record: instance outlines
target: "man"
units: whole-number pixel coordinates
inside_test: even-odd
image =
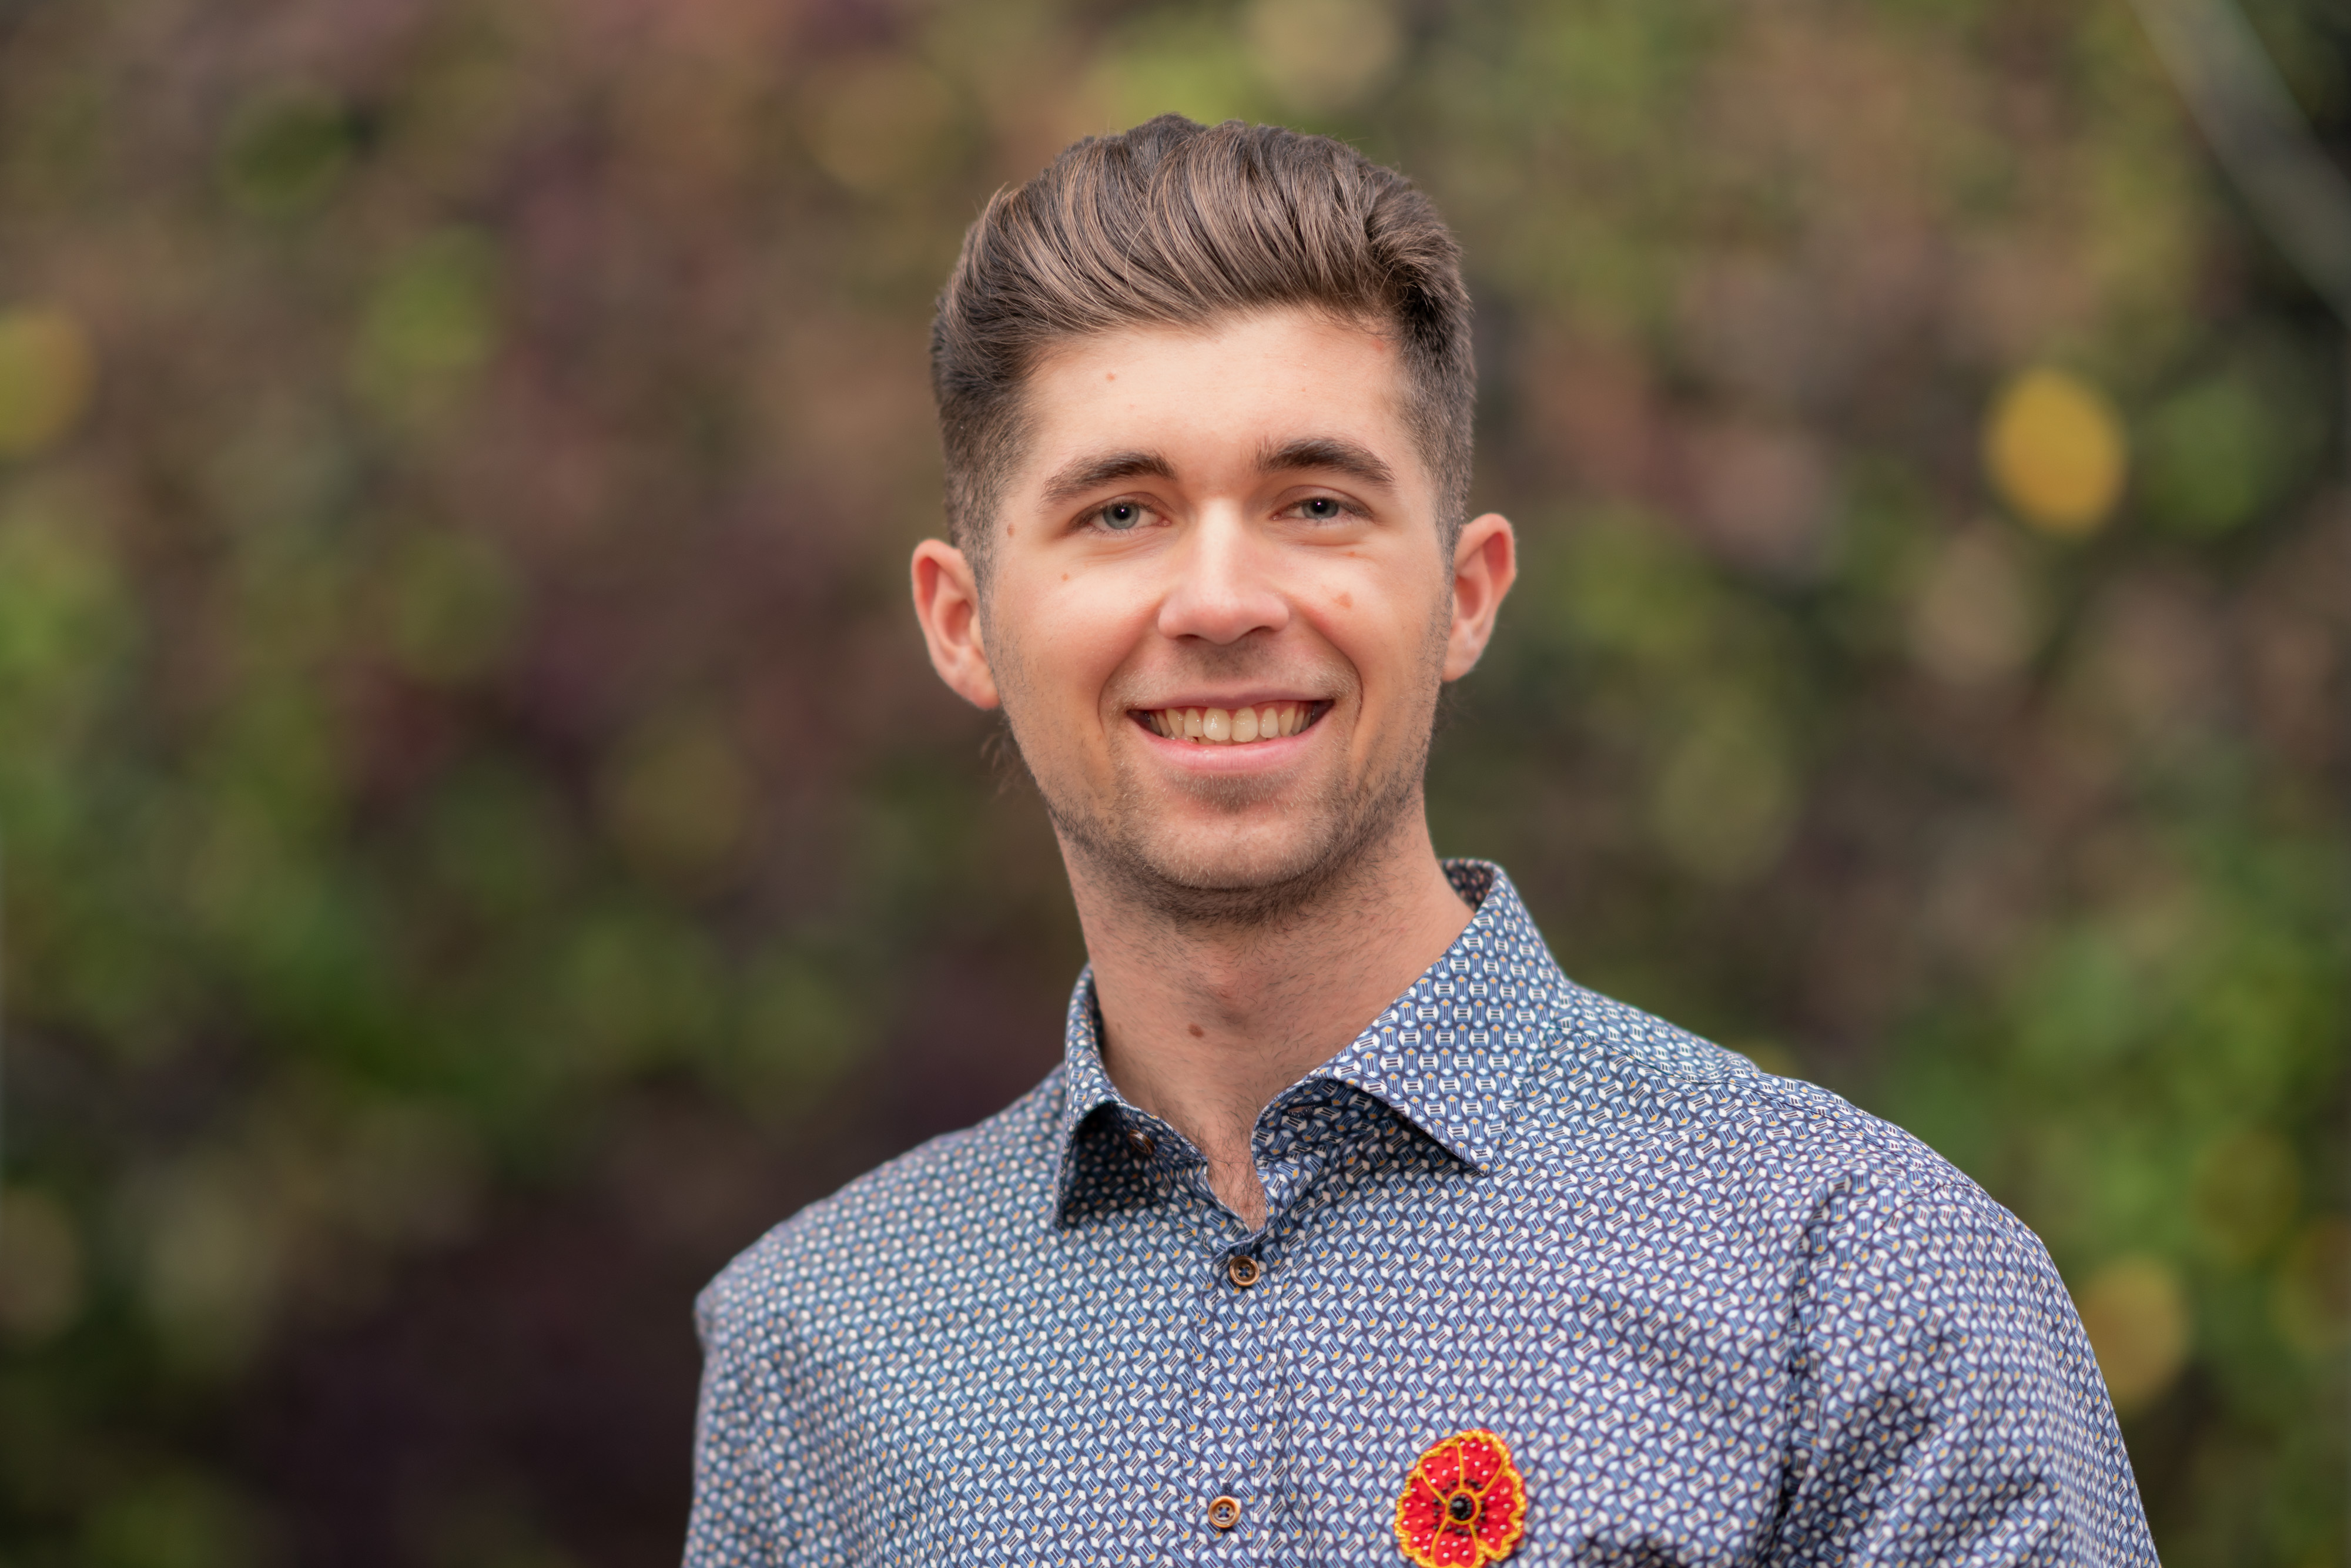
[[[1564,978],[1499,868],[1435,857],[1421,787],[1438,688],[1477,664],[1515,571],[1511,528],[1497,515],[1466,519],[1473,371],[1454,242],[1406,181],[1324,138],[1169,118],[1073,148],[976,223],[939,305],[933,346],[955,545],[928,540],[913,559],[914,604],[938,674],[973,704],[1002,707],[1056,828],[1092,961],[1070,1005],[1064,1064],[1009,1110],[896,1160],[783,1225],[731,1265],[700,1303],[707,1356],[689,1563],[2154,1563],[2109,1402],[2060,1280],[2028,1230],[1917,1142],[1812,1086],[1783,1080]]]

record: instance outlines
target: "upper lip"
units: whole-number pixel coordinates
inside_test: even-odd
[[[1243,707],[1260,707],[1285,703],[1309,705],[1329,699],[1295,693],[1244,693],[1228,695],[1187,695],[1129,704],[1131,710],[1142,712],[1170,709],[1218,708],[1229,711]]]

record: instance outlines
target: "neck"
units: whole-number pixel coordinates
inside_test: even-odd
[[[1437,862],[1422,812],[1402,812],[1397,828],[1304,904],[1265,922],[1220,924],[1177,920],[1120,894],[1113,880],[1088,876],[1081,855],[1063,849],[1095,978],[1105,1069],[1123,1097],[1176,1127],[1203,1151],[1217,1197],[1253,1230],[1263,1226],[1266,1206],[1249,1145],[1257,1117],[1273,1097],[1349,1043],[1460,936],[1471,915]]]

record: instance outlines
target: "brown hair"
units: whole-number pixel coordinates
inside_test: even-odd
[[[937,306],[932,335],[933,376],[945,451],[947,517],[954,537],[984,575],[991,518],[1019,449],[1023,382],[1041,354],[1060,340],[1130,326],[1197,324],[1225,315],[1281,306],[1314,307],[1376,324],[1400,339],[1413,430],[1437,483],[1440,532],[1449,540],[1463,523],[1469,479],[1475,378],[1468,297],[1459,276],[1458,247],[1431,203],[1404,177],[1332,139],[1231,120],[1211,128],[1169,113],[1119,135],[1079,141],[1021,188],[998,192],[969,231]]]

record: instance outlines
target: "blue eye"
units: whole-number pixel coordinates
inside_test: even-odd
[[[1133,503],[1121,502],[1111,504],[1102,508],[1097,516],[1105,526],[1118,532],[1131,529],[1138,524],[1143,515],[1143,508]]]

